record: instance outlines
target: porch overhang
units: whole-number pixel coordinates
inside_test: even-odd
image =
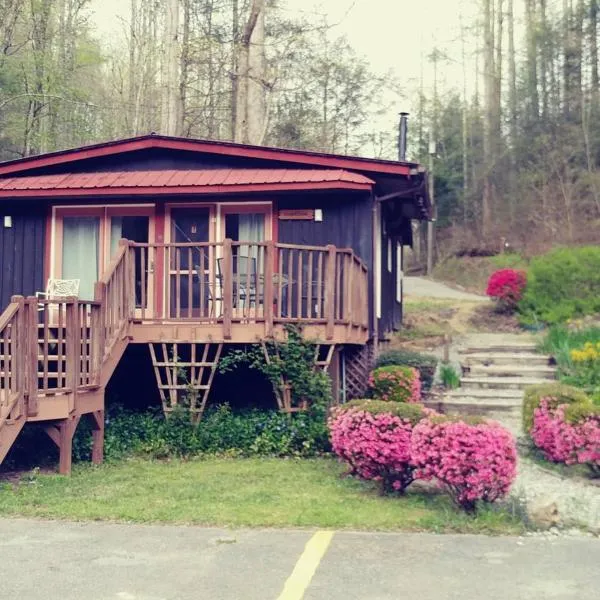
[[[53,175],[43,175],[12,177],[0,180],[0,198],[113,196],[209,195],[220,194],[295,191],[351,190],[370,191],[376,182],[363,175],[339,169],[314,170],[310,169],[241,169],[180,170],[129,171],[119,172],[71,173]]]

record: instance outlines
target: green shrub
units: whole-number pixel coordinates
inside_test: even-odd
[[[251,410],[234,414],[226,404],[206,411],[203,419],[196,425],[191,422],[189,414],[185,410],[175,411],[167,420],[160,412],[131,413],[118,408],[107,419],[105,438],[105,459],[116,460],[133,455],[149,456],[155,458],[188,457],[212,454],[233,454],[243,456],[280,456],[307,457],[319,455],[330,450],[325,419],[310,412],[288,415],[275,411]],[[89,459],[90,450],[89,433],[83,428],[78,430],[74,444],[75,457],[79,459]]]
[[[343,405],[336,410],[341,411],[349,410],[355,408],[359,408],[374,415],[385,414],[390,414],[399,418],[408,420],[415,424],[426,416],[423,405],[412,403],[413,404],[405,403],[390,402],[379,400],[361,399],[357,399]]]
[[[440,370],[440,378],[443,386],[448,389],[457,389],[460,385],[461,379],[460,375],[456,370],[451,364],[442,364]]]
[[[600,327],[574,324],[568,327],[564,325],[558,325],[551,327],[540,346],[541,350],[552,355],[556,361],[558,368],[558,376],[562,382],[582,388],[592,393],[600,392],[600,368],[598,358],[598,348],[600,344]],[[582,351],[591,345],[594,345],[596,360],[582,360]]]
[[[529,325],[539,322],[550,324],[560,323],[572,318],[600,312],[600,247],[589,246],[576,248],[560,248],[533,259],[530,264],[528,272],[528,284],[519,306],[522,322]]]
[[[438,360],[434,357],[409,350],[403,350],[399,349],[382,352],[376,360],[375,368],[393,365],[409,366],[415,368],[419,371],[421,380],[422,390],[426,391],[430,389],[433,382]]]
[[[376,399],[395,402],[404,402],[415,403],[420,401],[421,397],[421,385],[419,371],[412,367],[393,365],[376,368],[369,376],[368,384],[372,397]]]
[[[528,433],[533,425],[533,417],[534,411],[539,405],[542,398],[552,398],[555,405],[580,403],[585,404],[590,404],[590,399],[583,391],[574,387],[558,382],[549,382],[542,384],[528,386],[525,390],[522,408],[522,419],[524,431]]]

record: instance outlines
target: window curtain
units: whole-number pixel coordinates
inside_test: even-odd
[[[116,217],[114,216],[110,218],[111,224],[110,247],[110,254],[111,258],[114,256],[118,249],[119,240],[123,237],[123,217]]]
[[[265,238],[265,215],[262,213],[239,213],[238,230],[238,239],[242,242],[262,242]],[[245,248],[242,248],[241,252],[246,255],[256,260],[256,264],[257,272],[261,273],[263,270],[263,252],[256,246],[249,246]]]
[[[80,298],[86,300],[92,300],[94,295],[94,285],[98,278],[99,246],[99,235],[100,221],[98,217],[64,217],[63,222],[62,276],[63,279],[80,279]]]

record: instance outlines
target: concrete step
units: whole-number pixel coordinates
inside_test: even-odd
[[[461,362],[465,365],[496,365],[500,366],[518,364],[533,366],[545,366],[553,364],[553,360],[552,356],[526,352],[501,353],[495,352],[481,352],[477,353],[461,355]]]
[[[492,401],[498,399],[503,399],[510,400],[521,403],[524,395],[522,390],[518,389],[511,389],[507,388],[503,389],[490,389],[482,388],[466,389],[461,387],[446,393],[444,398],[467,398],[483,402],[488,400]]]
[[[511,389],[522,390],[528,386],[545,383],[549,380],[537,377],[501,377],[471,376],[469,375],[461,378],[461,386],[463,390],[468,389],[480,389],[484,388],[497,390],[500,389]]]
[[[483,353],[520,353],[524,352],[533,353],[536,351],[537,347],[536,343],[532,342],[508,342],[505,344],[499,343],[483,345],[474,345],[458,349],[459,354],[464,355]]]
[[[546,365],[530,366],[525,364],[509,365],[491,365],[473,364],[468,367],[468,375],[472,377],[510,377],[514,378],[519,377],[547,379],[551,380],[555,379],[556,372],[556,368],[551,366]]]

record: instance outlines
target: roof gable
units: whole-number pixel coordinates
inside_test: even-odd
[[[270,162],[297,168],[312,168],[345,169],[370,174],[384,174],[394,176],[408,176],[419,166],[415,163],[387,161],[303,151],[264,147],[218,141],[201,140],[154,135],[152,134],[39,155],[0,163],[0,176],[23,174],[30,171],[55,167],[61,164],[64,171],[70,171],[74,164],[83,161],[127,154],[152,149],[176,152],[184,152],[225,158],[250,159],[260,162],[265,166]]]

